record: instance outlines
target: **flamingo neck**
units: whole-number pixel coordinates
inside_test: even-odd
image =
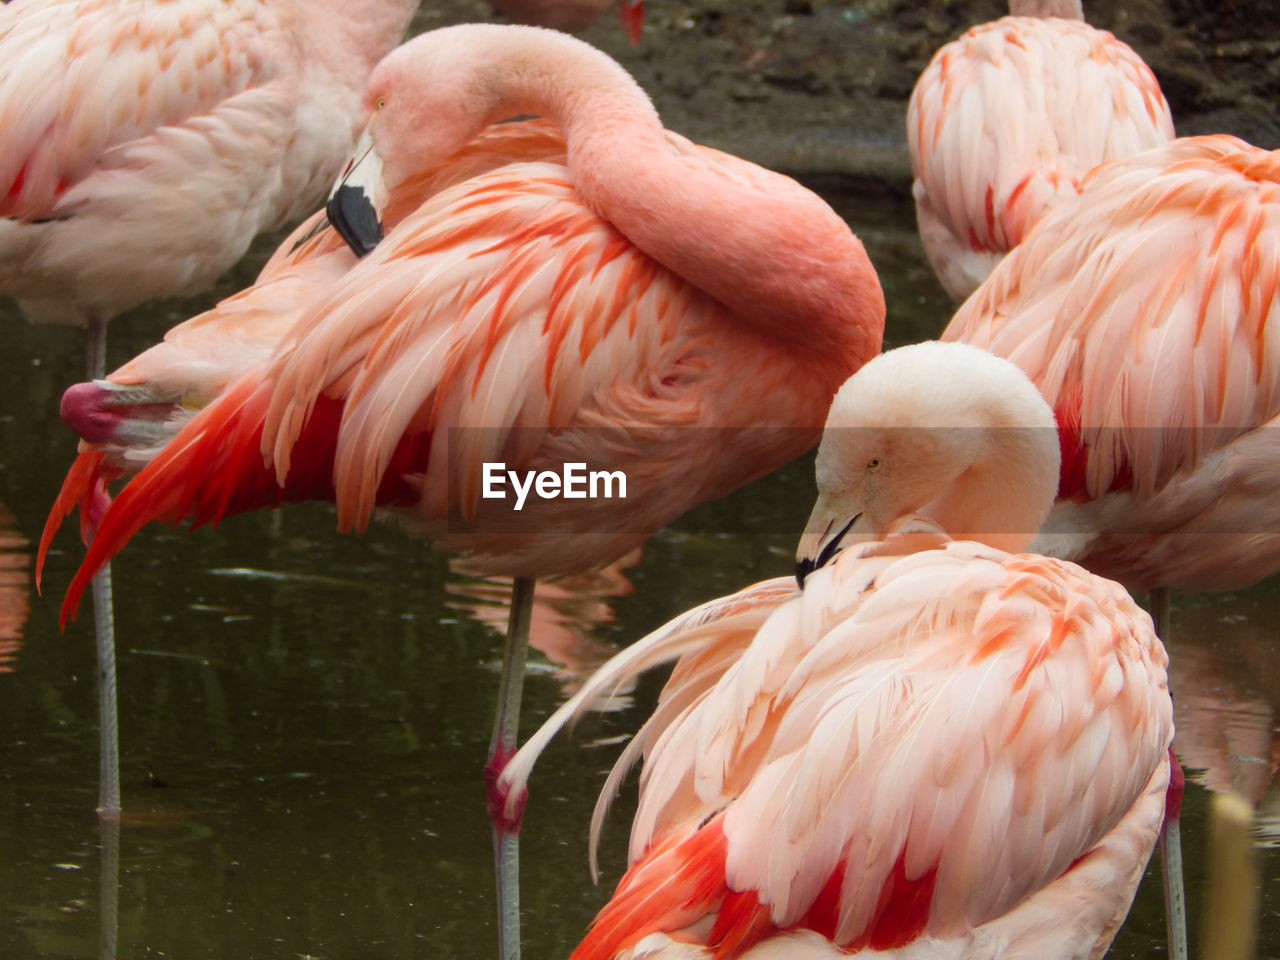
[[[1052,454],[1046,455],[1044,429],[1005,427],[983,431],[982,449],[953,481],[946,485],[941,494],[917,512],[933,520],[955,539],[978,541],[1011,553],[1025,551],[1048,516],[1057,484],[1057,464]]]
[[[549,117],[566,134],[570,175],[584,201],[647,254],[721,302],[759,331],[809,352],[819,367],[830,362],[832,393],[847,374],[852,362],[863,363],[879,351],[884,315],[883,293],[862,245],[825,201],[789,178],[668,135],[646,94],[620,66],[599,51],[569,38],[552,35],[546,44],[565,48],[521,71],[524,110]]]

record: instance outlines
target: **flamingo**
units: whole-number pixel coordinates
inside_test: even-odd
[[[1165,654],[1148,617],[1120,586],[1068,562],[1022,553],[1054,500],[1059,458],[1050,408],[1015,365],[964,344],[923,343],[890,351],[863,366],[835,395],[817,459],[818,498],[798,551],[797,580],[772,579],[693,609],[615,656],[519,750],[499,780],[509,815],[518,815],[533,762],[555,732],[595,697],[657,663],[680,657],[654,712],[620,758],[602,793],[592,825],[592,853],[607,803],[632,763],[644,759],[627,872],[572,958],[576,960],[800,960],[862,955],[898,958],[1096,958],[1104,952],[1128,909],[1164,816],[1173,730]]]
[[[879,351],[884,298],[861,243],[823,201],[788,178],[665,132],[647,96],[617,63],[580,40],[540,28],[473,24],[424,33],[389,55],[375,70],[364,98],[367,127],[329,206],[329,216],[352,249],[342,254],[334,230],[303,228],[286,245],[298,259],[326,250],[346,271],[315,287],[275,349],[186,421],[181,410],[161,426],[175,432],[104,513],[63,609],[73,611],[89,576],[149,520],[211,522],[236,512],[309,498],[335,501],[341,530],[361,529],[377,508],[488,572],[517,578],[490,770],[493,776],[513,751],[524,633],[533,578],[563,576],[605,566],[692,505],[727,492],[794,458],[817,441],[830,398],[849,373]],[[118,389],[109,382],[84,388],[63,405],[73,426],[88,418],[96,430],[65,481],[44,540],[73,503],[98,503],[97,485],[119,470],[124,433],[100,430]],[[485,462],[525,471],[554,471],[573,461],[626,476],[626,499],[533,499],[523,507],[484,497]],[[518,950],[514,892],[500,880],[504,957]],[[494,826],[502,877],[514,876],[515,835],[500,821]],[[119,422],[166,417],[154,402]],[[272,299],[270,281],[243,297]],[[518,114],[546,118],[497,125]]]
[[[907,130],[919,230],[926,254],[944,288],[959,302],[968,296],[1050,207],[1077,192],[1081,178],[1096,165],[1166,143],[1174,137],[1172,117],[1153,73],[1132,49],[1109,33],[1084,24],[1080,0],[1010,0],[1011,16],[975,27],[937,52],[913,89],[908,106]]]
[[[1280,361],[1276,356],[1277,292],[1280,288],[1280,155],[1223,135],[1186,138],[1098,168],[1085,179],[1080,195],[1054,208],[955,315],[942,336],[982,347],[1017,364],[1035,383],[1057,414],[1064,457],[1057,501],[1037,545],[1136,588],[1239,589],[1280,571],[1280,508],[1272,494],[1280,484],[1275,425],[1280,412]]]
[[[1051,210],[957,313],[942,336],[980,346],[1019,364],[1054,408],[1060,426],[1063,460],[1058,499],[1034,547],[1149,592],[1159,635],[1169,640],[1169,589],[1239,589],[1280,571],[1280,515],[1272,496],[1280,481],[1274,426],[1280,413],[1280,368],[1270,347],[1280,275],[1280,157],[1229,136],[1186,138],[1100,167],[1084,179],[1080,194]],[[1180,873],[1176,819],[1162,844],[1170,874]],[[1176,928],[1170,938],[1182,950]]]
[[[145,300],[199,291],[239,260],[256,234],[302,216],[322,197],[354,144],[360,95],[372,66],[403,37],[417,0],[174,0],[15,0],[0,9],[0,294],[12,296],[31,320],[78,323],[87,326],[86,371],[91,379],[104,375],[107,320]],[[120,813],[114,654],[109,567],[94,586],[102,739],[99,812],[111,817]]]
[[[402,38],[417,0],[174,0],[162,4],[133,0],[16,0],[0,9],[0,131],[0,292],[12,296],[32,320],[99,324],[146,300],[199,291],[238,260],[256,234],[304,216],[322,198],[354,146],[361,95],[372,67]]]

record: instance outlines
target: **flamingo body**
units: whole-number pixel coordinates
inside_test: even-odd
[[[354,143],[360,94],[372,65],[400,39],[417,4],[411,0],[319,4],[285,0],[172,0],[163,4],[138,0],[17,0],[0,7],[0,144],[0,292],[12,295],[32,319],[83,322],[87,310],[105,319],[147,299],[198,291],[237,261],[255,235],[309,212],[336,175]]]
[[[927,256],[946,290],[958,301],[967,297],[1052,205],[1077,193],[1082,177],[1095,166],[1166,142],[1174,137],[1172,118],[1154,75],[1137,54],[1110,34],[1076,20],[1011,16],[973,28],[938,51],[919,79],[909,101],[907,128],[919,228]]]
[[[522,748],[502,776],[511,806],[519,802],[533,760],[555,730],[592,699],[658,662],[680,658],[653,714],[627,748],[605,787],[593,826],[593,843],[608,800],[632,762],[644,756],[627,873],[574,955],[573,960],[838,957],[861,954],[900,958],[1099,957],[1126,913],[1164,816],[1172,724],[1165,655],[1148,618],[1120,587],[1072,564],[947,537],[939,523],[964,516],[963,497],[948,498],[958,483],[984,489],[1010,467],[1007,433],[1023,430],[1001,414],[973,447],[1003,448],[961,467],[946,449],[971,438],[950,429],[903,435],[899,428],[936,422],[919,414],[913,390],[943,384],[950,357],[968,363],[974,356],[938,350],[928,374],[903,380],[904,366],[879,368],[888,404],[867,410],[868,392],[837,396],[818,458],[820,497],[800,554],[824,556],[798,589],[791,579],[770,580],[693,610],[618,654]],[[980,357],[977,376],[939,400],[931,415],[994,388],[1013,382],[1037,414],[1024,439],[1042,455],[1032,487],[1042,515],[1051,500],[1056,467],[1050,414],[1027,380],[995,367]],[[835,534],[821,522],[850,496],[860,511]],[[873,505],[914,499],[921,510],[876,521]],[[1027,499],[1025,485],[1012,484],[1005,503]],[[874,482],[858,480],[864,463]]]
[[[375,508],[387,510],[443,547],[474,555],[485,571],[525,576],[565,575],[606,565],[693,504],[723,494],[801,453],[816,440],[828,400],[843,377],[878,349],[884,302],[860,244],[829,208],[788,179],[656,130],[653,148],[686,177],[700,169],[733,204],[738,192],[767,192],[780,211],[778,229],[804,238],[803,249],[769,248],[762,297],[798,296],[775,325],[772,302],[752,313],[731,307],[650,254],[583,199],[571,132],[568,168],[563,138],[544,123],[501,124],[461,154],[396,182],[387,197],[384,239],[362,260],[341,252],[330,229],[278,261],[285,273],[296,277],[311,250],[328,259],[307,303],[267,359],[239,376],[180,430],[122,493],[104,520],[86,559],[85,576],[149,519],[213,521],[229,513],[301,499],[334,500],[342,529],[362,529]],[[570,461],[626,474],[626,499],[532,499],[522,510],[483,496],[483,462],[500,462],[521,470],[557,470]],[[122,441],[109,426],[93,436],[103,446],[85,451],[51,518],[53,522],[120,464]],[[670,261],[689,273],[708,269],[713,252],[681,233]],[[833,278],[786,284],[782,265],[797,257],[834,263]],[[574,49],[591,50],[568,37],[528,28],[472,26],[484,40],[522,35]],[[75,423],[99,410],[90,387],[68,412]],[[271,265],[258,291],[240,295],[245,308],[279,282]],[[461,33],[430,42],[434,52],[456,51]],[[747,280],[735,285],[723,276],[740,303],[752,298]],[[794,324],[801,319],[813,330],[813,343]],[[229,365],[248,366],[249,353],[239,353]],[[649,205],[648,222],[667,233]],[[727,274],[739,277],[743,264],[728,263]],[[143,361],[122,379],[138,379]]]
[[[1276,155],[1227,136],[1186,138],[1098,169],[1085,180],[1080,196],[1053,209],[954,317],[942,338],[975,344],[1013,361],[1029,375],[1058,414],[1064,456],[1059,497],[1038,546],[1139,587],[1240,588],[1280,570],[1280,518],[1273,493],[1280,481],[1275,424],[1280,411],[1280,370],[1274,348],[1280,269],[1280,170]]]

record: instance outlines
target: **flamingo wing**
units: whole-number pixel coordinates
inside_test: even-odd
[[[340,527],[363,526],[376,502],[376,492],[394,452],[407,434],[431,435],[431,455],[423,465],[424,514],[441,517],[452,505],[470,516],[480,492],[480,464],[489,461],[527,461],[546,435],[566,426],[605,391],[633,388],[641,405],[662,395],[676,375],[662,359],[677,324],[723,308],[637,251],[626,238],[578,203],[561,164],[538,161],[505,167],[445,190],[409,217],[316,306],[265,374],[275,387],[264,430],[264,449],[282,481],[288,474],[294,447],[318,397],[340,395],[344,401],[334,471]],[[448,483],[437,464],[453,464]]]
[[[183,137],[199,137],[202,146],[234,153],[236,139],[247,132],[253,138],[270,135],[271,126],[254,122],[254,116],[287,112],[289,102],[271,87],[281,60],[288,61],[288,40],[270,9],[254,0],[183,0],[167,3],[127,0],[28,2],[17,0],[0,7],[0,126],[5,143],[0,155],[0,215],[26,222],[73,214],[76,186],[95,170],[126,170],[149,162],[148,143],[165,136],[180,145]]]
[[[1280,360],[1267,341],[1280,317],[1275,309],[1280,272],[1280,159],[1229,136],[1190,138],[1099,168],[1088,180],[1081,196],[1056,208],[956,314],[942,339],[967,341],[1013,360],[1028,374],[1055,409],[1063,436],[1062,496],[1097,498],[1111,490],[1131,489],[1146,497],[1213,451],[1280,414]]]
[[[1118,587],[1068,564],[959,543],[898,559],[843,556],[800,596],[778,604],[741,657],[675,710],[659,711],[639,734],[646,744],[646,766],[632,840],[633,865],[574,958],[607,958],[651,932],[693,927],[712,914],[713,927],[697,926],[719,957],[733,957],[778,931],[812,929],[840,946],[891,949],[923,936],[946,939],[996,919],[1072,868],[1104,839],[1162,772],[1172,729],[1164,656],[1147,619]]]
[[[364,528],[375,506],[405,506],[426,523],[471,510],[479,495],[484,460],[525,463],[543,440],[575,419],[592,426],[591,409],[622,393],[635,422],[650,416],[679,426],[682,387],[702,374],[694,361],[699,320],[720,317],[725,308],[660,267],[577,201],[562,164],[539,160],[499,167],[444,189],[401,220],[376,249],[311,298],[268,360],[251,370],[188,423],[121,494],[105,518],[63,609],[71,610],[84,579],[150,519],[213,521],[232,513],[304,498],[335,500],[341,529]],[[597,426],[629,434],[632,424],[620,423],[611,409]],[[287,283],[290,272],[282,267],[267,283]],[[676,337],[676,325],[693,330],[691,342]],[[689,423],[697,418],[697,399],[686,402]]]

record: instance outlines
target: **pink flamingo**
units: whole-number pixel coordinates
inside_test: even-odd
[[[942,337],[981,346],[1020,365],[1058,415],[1063,457],[1059,496],[1035,547],[1150,592],[1159,635],[1169,634],[1168,588],[1240,589],[1280,570],[1280,516],[1273,493],[1280,483],[1273,428],[1280,413],[1280,368],[1268,343],[1280,280],[1280,236],[1274,219],[1280,210],[1280,157],[1228,136],[1183,139],[1098,168],[1084,180],[1080,195],[1052,209],[958,312]],[[1175,820],[1163,845],[1171,874],[1180,870]]]
[[[633,762],[644,758],[627,872],[572,959],[830,960],[860,954],[898,958],[1099,957],[1127,911],[1163,820],[1173,728],[1164,652],[1148,618],[1119,586],[1066,562],[1011,552],[1028,544],[1053,501],[1059,460],[1051,410],[1014,365],[966,345],[926,343],[891,351],[869,362],[840,389],[831,408],[817,461],[819,496],[798,551],[797,578],[769,580],[692,610],[617,655],[521,749],[500,778],[510,816],[518,815],[531,766],[554,732],[594,697],[656,663],[680,657],[655,711],[614,767],[592,823],[592,850],[608,800]]]
[[[403,37],[417,0],[67,0],[15,0],[0,7],[0,294],[12,296],[32,320],[79,323],[88,326],[86,369],[90,379],[104,375],[106,321],[145,300],[199,291],[239,260],[256,234],[302,216],[322,197],[354,144],[361,91],[373,65]],[[114,656],[109,569],[105,567],[94,586],[102,739],[100,813],[113,816],[120,811]]]
[[[14,297],[32,320],[99,323],[145,300],[200,291],[237,261],[255,235],[308,213],[333,181],[355,142],[361,93],[372,67],[400,40],[417,5],[416,0],[176,0],[161,4],[130,0],[16,0],[0,8],[0,123],[4,147],[0,157],[0,291]]]
[[[1058,498],[1039,543],[1044,549],[1137,588],[1236,589],[1280,571],[1280,508],[1272,494],[1280,483],[1274,426],[1280,413],[1280,363],[1273,345],[1280,269],[1280,156],[1228,136],[1187,138],[1099,168],[1086,178],[1079,196],[1053,209],[954,316],[942,338],[980,346],[1015,362],[1035,383],[1057,414],[1064,457]]]
[[[330,217],[362,259],[344,253],[348,269],[317,287],[269,358],[251,368],[183,426],[105,512],[63,610],[73,610],[90,574],[150,519],[212,521],[236,512],[305,499],[333,500],[341,530],[361,529],[376,507],[492,572],[518,578],[490,770],[511,755],[531,580],[603,567],[696,503],[724,494],[800,454],[818,439],[826,407],[840,382],[879,350],[885,303],[860,241],[824,202],[792,180],[665,132],[644,91],[609,57],[565,35],[535,28],[472,24],[426,33],[391,53],[375,70],[364,99],[369,121],[356,156],[330,204]],[[517,512],[512,501],[484,498],[485,462],[521,471],[560,471],[570,461],[626,476],[626,499],[533,499]],[[49,533],[73,502],[93,502],[97,483],[118,469],[114,450],[91,447],[82,452],[51,515]],[[95,442],[117,389],[109,384],[84,388],[63,407],[71,423],[92,420]],[[507,954],[515,948],[513,900],[501,902]],[[295,252],[337,249],[333,231],[323,231]],[[497,825],[501,862],[514,862],[514,835]],[[547,123],[490,124],[520,114],[544,116]],[[121,421],[158,416],[154,405]]]
[[[1096,165],[1165,143],[1174,136],[1171,114],[1153,73],[1129,46],[1083,22],[1080,0],[1010,0],[1011,16],[972,28],[960,38],[939,49],[917,83],[909,100],[907,126],[919,230],[927,256],[944,287],[957,301],[966,298],[1052,205],[1077,193],[1081,178]]]

